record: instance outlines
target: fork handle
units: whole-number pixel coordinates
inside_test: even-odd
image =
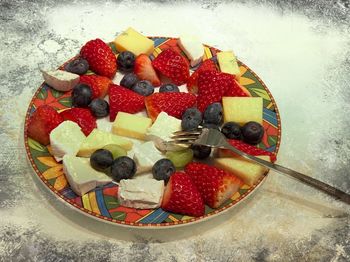
[[[321,181],[301,173],[280,165],[269,162],[251,155],[247,154],[228,144],[223,147],[234,152],[235,153],[255,162],[270,169],[278,172],[284,174],[286,174],[296,179],[325,193],[331,196],[348,204],[350,204],[350,195],[332,186]]]

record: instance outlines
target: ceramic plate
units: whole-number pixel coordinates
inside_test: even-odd
[[[244,185],[240,189],[231,199],[227,201],[219,208],[214,210],[206,206],[204,216],[196,218],[167,212],[160,208],[153,210],[142,210],[130,208],[119,205],[117,197],[118,186],[112,183],[88,193],[81,197],[75,194],[70,187],[63,173],[62,164],[55,161],[48,151],[48,147],[44,146],[28,137],[26,131],[29,118],[36,108],[45,104],[52,106],[57,110],[60,110],[71,107],[71,102],[70,93],[63,93],[55,90],[43,83],[38,89],[30,102],[25,121],[25,145],[28,158],[36,176],[42,181],[46,188],[74,209],[102,221],[108,221],[117,225],[128,225],[134,227],[147,227],[151,228],[164,227],[172,227],[177,225],[190,224],[202,221],[235,207],[235,205],[243,200],[250,194],[262,183],[266,176],[263,176],[256,184],[251,187]],[[277,153],[279,147],[281,135],[281,125],[279,116],[277,106],[270,92],[260,78],[248,67],[244,63],[239,62],[241,73],[240,83],[248,89],[252,96],[263,98],[263,125],[265,129],[265,133],[262,142],[257,146],[268,151]],[[177,42],[175,38],[161,37],[151,37],[156,47],[151,58],[156,57],[161,51],[170,47],[181,50],[177,47]],[[205,45],[205,59],[211,59],[216,62],[216,53],[221,50]],[[197,68],[190,68],[194,70]]]

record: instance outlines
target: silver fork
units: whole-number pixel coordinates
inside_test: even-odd
[[[191,131],[181,131],[175,132],[170,141],[165,142],[166,147],[178,146],[187,147],[193,145],[201,145],[208,146],[213,148],[217,148],[228,149],[241,156],[277,172],[288,175],[331,196],[348,204],[350,204],[350,195],[334,187],[316,179],[280,165],[269,162],[248,154],[239,150],[230,144],[228,142],[224,135],[219,131],[214,129],[202,128],[198,128],[197,130]]]

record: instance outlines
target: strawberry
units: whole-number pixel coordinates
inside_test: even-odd
[[[217,71],[217,69],[215,63],[210,59],[206,59],[208,60],[203,61],[196,71],[192,73],[192,75],[188,78],[187,83],[187,88],[190,93],[197,93],[198,91],[198,77],[201,72],[206,71]]]
[[[233,75],[216,71],[210,70],[204,70],[198,73],[198,79],[198,98],[197,96],[198,109],[203,112],[206,108],[209,105],[216,102],[221,102],[222,96],[248,96],[249,91],[247,95],[240,87],[237,81],[235,80]]]
[[[103,76],[110,78],[113,78],[116,73],[117,69],[116,57],[111,48],[104,42],[100,39],[94,39],[96,40],[91,40],[86,43],[81,49],[80,54],[81,57],[87,60],[89,64],[89,68],[97,74]]]
[[[50,138],[49,136],[51,131],[64,121],[63,120],[62,116],[53,108],[47,105],[42,105],[36,109],[36,110],[32,115],[29,120],[27,131],[28,136],[33,139],[44,145],[48,145],[50,142]]]
[[[224,95],[227,96],[231,96],[242,97],[251,96],[248,90],[243,86],[233,77],[229,80],[231,83],[229,87],[225,93]]]
[[[112,82],[109,78],[103,76],[95,75],[84,75],[80,76],[80,82],[83,83],[88,84],[91,88],[93,95],[92,99],[97,98],[104,98],[106,95],[108,91],[109,85],[113,83]]]
[[[140,55],[136,57],[135,62],[134,69],[134,73],[138,76],[140,80],[147,80],[151,82],[154,87],[160,86],[161,83],[154,68],[153,69],[152,63],[149,57],[145,54],[140,54]]]
[[[259,148],[255,146],[242,142],[244,141],[237,140],[231,139],[233,140],[228,140],[228,141],[231,145],[244,152],[251,155],[256,156],[265,155],[270,156],[271,163],[276,161],[276,154]],[[229,150],[224,149],[220,149],[219,155],[222,156],[237,156],[236,154]]]
[[[182,172],[176,172],[171,175],[170,179],[165,189],[161,207],[163,209],[170,212],[182,214],[190,216],[196,216],[196,217],[204,215],[205,207],[201,196],[191,179],[186,173]]]
[[[189,77],[189,64],[187,60],[182,56],[174,50],[169,48],[161,52],[152,62],[153,67],[177,85],[181,85],[185,83]]]
[[[144,96],[138,94],[126,88],[119,86],[120,85],[111,84],[109,90],[109,95],[110,117],[110,121],[114,121],[114,120],[116,116],[119,111],[125,112],[133,114],[142,111],[145,107]]]
[[[192,162],[185,167],[185,172],[189,175],[199,191],[205,203],[212,208],[217,208],[221,205],[227,200],[232,197],[235,192],[237,192],[240,187],[243,183],[240,179],[229,173],[221,169],[201,163],[196,162]]]
[[[97,128],[96,119],[92,114],[90,110],[86,108],[72,108],[64,111],[60,113],[64,120],[69,120],[74,122],[78,124],[80,127],[83,133],[87,136],[91,133],[94,128]]]
[[[181,119],[183,113],[187,108],[195,106],[196,102],[196,96],[192,94],[180,92],[172,92],[168,93],[155,93],[145,98],[145,102],[148,115],[153,121],[157,118],[158,114],[163,111],[172,116]]]

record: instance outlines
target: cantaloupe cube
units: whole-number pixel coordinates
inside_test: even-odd
[[[118,113],[114,122],[112,126],[112,133],[119,135],[138,139],[145,140],[145,137],[147,129],[152,125],[152,121],[150,118],[137,115],[135,115],[123,112],[118,112]]]
[[[114,41],[114,44],[118,52],[127,51],[134,53],[136,57],[137,56],[143,53],[149,55],[153,53],[154,47],[154,42],[150,39],[144,36],[132,28],[131,27],[116,37]]]
[[[96,129],[94,129],[89,135],[89,136],[85,138],[80,147],[79,151],[77,155],[83,157],[90,157],[92,153],[98,149],[100,149],[109,144],[114,144],[119,146],[125,149],[126,150],[130,150],[132,147],[133,143],[129,140],[123,137],[104,131]]]
[[[225,51],[217,53],[217,57],[220,69],[221,72],[228,73],[236,76],[236,79],[239,80],[240,76],[240,70],[237,61],[236,57],[233,51]]]
[[[214,165],[231,173],[243,180],[245,184],[251,186],[257,182],[262,175],[266,173],[268,169],[258,164],[251,161],[245,159],[233,158],[214,158]],[[258,156],[258,158],[268,161],[270,161],[269,156]]]
[[[262,124],[263,118],[263,99],[260,97],[223,97],[222,99],[223,107],[224,123],[232,121],[242,125],[250,121],[254,121]]]

